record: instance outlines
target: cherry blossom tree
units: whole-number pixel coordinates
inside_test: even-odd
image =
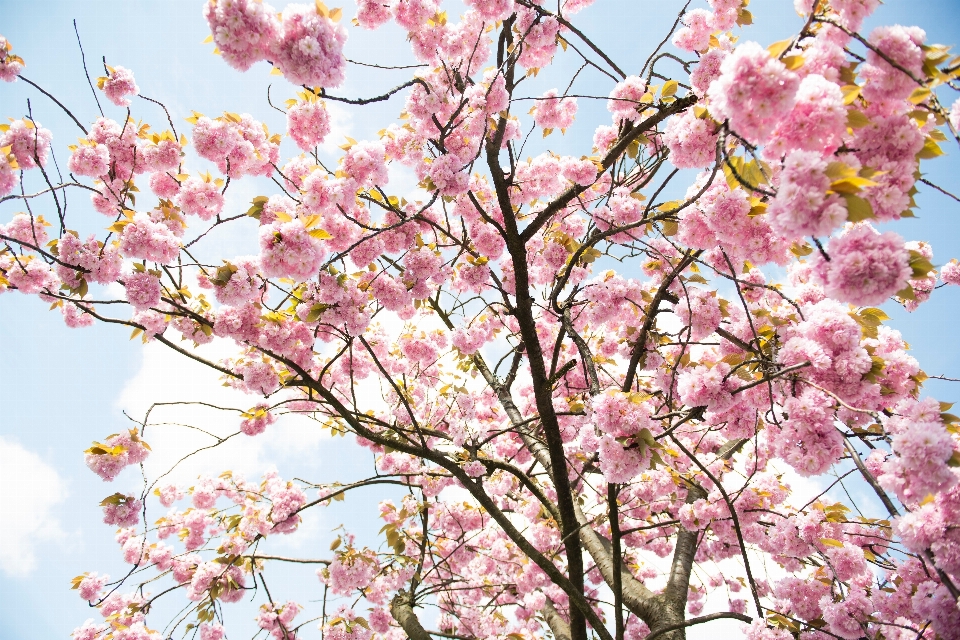
[[[0,291],[33,295],[60,311],[68,327],[113,323],[192,359],[249,396],[249,408],[236,413],[236,438],[269,438],[277,416],[294,412],[374,453],[372,474],[358,482],[317,484],[272,473],[251,481],[229,471],[182,487],[149,475],[102,501],[129,572],[118,580],[89,571],[72,585],[100,614],[75,629],[74,640],[241,637],[251,623],[231,616],[231,603],[251,599],[260,607],[255,626],[277,640],[318,637],[340,640],[474,638],[675,639],[723,617],[740,620],[750,640],[960,638],[960,420],[922,390],[926,375],[879,305],[890,302],[914,310],[942,284],[960,284],[956,259],[935,270],[931,244],[907,240],[918,183],[950,193],[921,177],[920,166],[960,139],[959,60],[915,26],[859,30],[879,0],[795,0],[804,27],[791,38],[768,45],[751,41],[746,0],[709,0],[709,9],[684,10],[659,46],[622,67],[576,26],[577,14],[594,0],[470,0],[456,22],[438,0],[358,0],[353,22],[319,2],[276,9],[258,0],[208,0],[202,9],[217,53],[237,72],[270,63],[299,96],[285,103],[288,131],[272,133],[250,113],[192,114],[189,132],[169,114],[150,124],[132,71],[107,65],[92,89],[127,111],[127,119],[82,122],[28,70],[13,44],[0,37],[0,79],[28,83],[72,117],[83,137],[55,169],[51,133],[30,116],[0,127],[0,200],[24,207],[0,226]],[[369,507],[383,522],[379,547],[363,546],[346,531],[323,560],[270,555],[269,539],[297,534],[302,514],[374,484],[399,486],[404,498]],[[343,50],[350,29],[376,29],[391,21],[402,27],[419,62],[405,83],[356,99],[336,94],[349,69]],[[357,108],[390,100],[404,105],[373,140],[348,140],[336,165],[323,164],[316,148],[331,135],[330,103]],[[149,414],[130,430],[100,438],[84,453],[87,466],[107,482],[151,456]],[[577,94],[575,83],[527,97],[524,83],[562,55],[605,79],[604,95]],[[788,478],[835,476],[875,496],[860,505],[822,495],[797,505]],[[283,562],[301,563],[319,582],[299,602],[273,600],[270,569]],[[201,246],[233,227],[257,231],[259,254],[199,259]],[[524,152],[576,126],[593,129],[593,147],[579,156]],[[235,182],[258,176],[273,180],[246,210],[230,210],[224,196]],[[65,192],[87,191],[100,218],[67,216]],[[402,165],[417,174],[417,196],[394,192],[389,171]],[[216,340],[233,345],[232,357],[213,362],[191,347]],[[602,99],[610,116],[600,123],[578,121],[578,106]],[[154,606],[178,598],[187,602],[172,619],[155,620]],[[186,170],[192,153],[217,165],[217,175]],[[304,153],[281,158],[284,134]],[[30,193],[24,181],[38,173],[46,187]]]

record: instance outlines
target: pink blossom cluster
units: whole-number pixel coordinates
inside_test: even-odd
[[[40,298],[50,302],[55,301],[46,294],[57,292],[61,283],[54,270],[39,259],[32,255],[16,257],[8,252],[0,256],[0,271],[5,277],[8,285],[11,285],[24,294],[34,294],[47,292]]]
[[[40,248],[48,242],[48,234],[45,228],[49,225],[42,216],[35,217],[26,213],[17,213],[7,225],[0,225],[0,234],[11,241],[35,248]]]
[[[769,437],[774,455],[784,460],[803,476],[812,476],[821,474],[838,460],[843,453],[843,437],[834,425],[834,417],[830,399],[818,391],[807,388],[798,396],[787,398],[783,405],[784,418],[779,430],[774,427],[768,427],[766,433]]]
[[[235,179],[245,175],[271,175],[274,165],[279,163],[279,135],[271,136],[265,126],[248,114],[228,114],[214,119],[201,115],[197,120],[193,131],[195,149],[201,157],[215,162],[221,172]]]
[[[678,392],[682,401],[690,407],[702,406],[711,411],[723,411],[734,404],[735,398],[730,393],[739,386],[735,378],[729,377],[730,367],[727,363],[721,362],[712,367],[700,366],[685,370],[679,377],[677,384]]]
[[[112,481],[124,467],[140,463],[149,456],[149,448],[140,438],[136,429],[132,429],[108,437],[103,444],[97,443],[85,452],[85,463],[89,468],[106,481]]]
[[[6,82],[15,82],[23,66],[23,62],[21,58],[11,53],[12,47],[11,43],[4,37],[0,34],[0,79]]]
[[[257,258],[253,257],[241,257],[227,263],[216,272],[216,277],[211,281],[215,286],[215,298],[224,305],[237,306],[260,299],[266,295],[265,286]]]
[[[209,0],[204,6],[204,14],[214,40],[224,59],[229,65],[241,71],[245,71],[256,62],[269,56],[274,42],[279,37],[280,25],[275,9],[269,5],[256,0]]]
[[[143,507],[142,501],[133,496],[128,496],[117,494],[106,499],[102,505],[104,514],[103,522],[109,525],[115,525],[122,528],[133,527],[139,523],[140,512]],[[81,597],[83,597],[83,586],[81,583]],[[91,598],[83,598],[89,600]]]
[[[270,635],[277,640],[294,640],[296,635],[292,628],[292,622],[295,617],[303,608],[296,602],[288,601],[284,604],[279,606],[275,604],[267,604],[261,605],[259,614],[256,619],[258,626],[262,629],[268,631]]]
[[[129,222],[123,228],[120,238],[120,251],[124,257],[154,261],[163,264],[172,262],[180,252],[180,240],[170,229],[167,225],[153,221],[148,215],[142,212],[137,212]]]
[[[642,103],[641,99],[647,92],[647,85],[639,76],[629,76],[615,86],[609,97],[607,108],[613,115],[614,122],[618,124],[627,121],[636,120]]]
[[[346,30],[325,16],[321,16],[314,5],[290,4],[282,11],[281,33],[270,49],[271,59],[289,81],[298,85],[326,87],[338,87],[344,80],[346,61],[342,51],[347,38]]]
[[[788,69],[768,51],[755,42],[747,42],[738,46],[721,64],[719,77],[711,83],[708,92],[711,113],[717,117],[728,120],[732,129],[753,143],[762,142],[774,131],[782,114],[792,111],[800,81],[796,74]]]
[[[842,234],[831,239],[827,249],[830,260],[821,259],[817,263],[817,276],[823,284],[825,293],[832,298],[860,306],[868,306],[880,304],[907,286],[911,274],[910,257],[902,239],[894,232],[878,233],[869,223],[859,223],[849,228]]]
[[[832,182],[827,174],[828,162],[812,151],[792,151],[785,158],[779,178],[780,183],[775,197],[768,206],[767,213],[774,229],[785,237],[791,239],[798,239],[804,236],[828,236],[846,220],[847,210],[845,203],[838,194],[827,194]]]
[[[124,275],[124,286],[127,301],[137,310],[144,310],[159,305],[161,297],[162,288],[158,273],[145,270],[135,270],[134,272]]]
[[[698,341],[707,337],[719,327],[722,318],[719,303],[715,292],[705,290],[694,287],[686,289],[686,294],[675,306],[674,311],[680,319],[684,326],[690,327],[689,340]]]
[[[789,243],[773,229],[771,215],[751,215],[753,208],[751,201],[744,189],[739,187],[731,190],[725,182],[715,182],[701,197],[695,206],[689,207],[680,212],[679,236],[683,242],[698,248],[715,251],[718,246],[730,255],[760,264],[774,262],[782,265],[787,260]],[[698,193],[702,188],[699,180],[688,189],[688,196]],[[713,252],[723,270],[728,269],[722,256]]]
[[[524,44],[518,60],[519,64],[526,68],[541,68],[550,64],[557,49],[557,37],[560,31],[560,24],[554,16],[541,17],[532,9],[517,7],[516,14],[516,22],[519,33],[524,34]]]
[[[867,60],[861,73],[862,77],[865,81],[863,92],[864,97],[871,102],[884,103],[895,103],[906,99],[917,86],[916,78],[924,78],[922,67],[925,55],[921,48],[926,37],[925,31],[917,27],[905,27],[897,25],[890,27],[878,27],[871,32],[869,42],[876,49],[883,53],[885,57],[881,57],[872,47],[867,54]],[[892,66],[885,58],[895,61],[899,68]]]
[[[385,0],[357,0],[357,11],[356,18],[362,28],[369,29],[374,29],[378,28],[387,22],[392,18],[392,2]]]
[[[40,166],[45,166],[53,134],[38,123],[24,119],[12,121],[9,125],[0,125],[0,147],[11,147],[10,153],[14,156],[20,169],[31,169]]]
[[[895,493],[902,500],[909,503],[919,502],[929,494],[935,494],[953,487],[959,479],[947,463],[955,451],[955,443],[942,424],[939,404],[931,397],[921,401],[905,400],[897,408],[897,415],[887,420],[887,428],[892,434],[892,449],[897,455],[887,460],[878,479],[882,486]]]
[[[241,421],[240,428],[243,433],[249,436],[259,435],[265,431],[268,426],[276,422],[276,417],[269,411],[270,405],[263,403],[259,403],[251,410],[244,413],[244,420]]]
[[[109,70],[109,74],[106,78],[101,78],[100,86],[108,99],[116,105],[122,107],[130,106],[130,101],[126,96],[134,95],[139,95],[139,88],[136,83],[134,77],[133,72],[121,66],[118,66]]]
[[[176,202],[184,213],[197,216],[203,220],[208,220],[220,214],[224,204],[224,197],[218,184],[212,180],[206,178],[210,176],[200,177],[193,176],[182,182],[176,198]]]
[[[271,277],[288,277],[300,280],[308,280],[315,277],[326,253],[319,240],[312,236],[309,230],[305,228],[303,219],[297,218],[287,222],[276,222],[261,227],[259,234],[261,251],[259,259],[264,275]]]
[[[317,573],[321,580],[330,588],[331,592],[337,595],[349,595],[358,589],[367,586],[380,569],[380,565],[375,553],[368,549],[359,551],[349,546],[345,551],[337,553],[333,561],[327,568]]]
[[[786,115],[782,116],[776,128],[764,149],[764,155],[769,158],[779,158],[793,150],[801,150],[815,152],[823,156],[831,155],[841,146],[847,134],[847,110],[844,104],[844,97],[840,87],[835,83],[818,74],[809,74],[802,79],[796,93],[794,106]]]
[[[575,98],[564,97],[560,98],[556,89],[551,89],[543,94],[536,102],[533,111],[534,122],[543,129],[558,129],[565,130],[573,124],[577,110],[577,103]]]
[[[957,259],[953,259],[941,267],[940,273],[940,277],[943,282],[947,284],[960,285],[960,263]]]
[[[80,598],[90,603],[92,603],[101,597],[101,591],[105,585],[109,582],[109,575],[100,575],[96,572],[84,574],[77,586]]]
[[[326,138],[331,129],[329,116],[323,101],[299,101],[287,111],[287,126],[289,134],[300,148],[306,151],[311,151]],[[284,175],[288,175],[285,170]]]
[[[703,168],[712,164],[716,158],[718,136],[716,132],[716,125],[708,118],[698,118],[691,109],[669,120],[664,136],[664,142],[670,151],[670,160],[673,165],[679,168]]]

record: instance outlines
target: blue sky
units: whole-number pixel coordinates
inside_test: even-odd
[[[94,613],[68,588],[71,577],[91,569],[119,576],[123,570],[110,528],[100,522],[99,501],[108,494],[136,486],[132,469],[107,486],[83,466],[82,451],[91,441],[130,426],[123,409],[138,418],[150,401],[217,397],[228,403],[236,400],[212,376],[128,337],[127,330],[101,326],[73,331],[36,299],[9,293],[0,297],[0,346],[3,392],[0,419],[0,533],[0,638],[35,640],[63,637]],[[193,110],[214,115],[223,111],[248,112],[275,131],[284,131],[284,117],[266,105],[266,87],[270,84],[275,105],[292,96],[295,90],[263,62],[244,75],[228,67],[202,43],[207,34],[199,0],[130,1],[100,0],[96,2],[7,2],[1,32],[27,64],[23,74],[57,96],[82,122],[91,123],[99,113],[83,73],[72,21],[76,17],[92,78],[103,75],[101,60],[133,69],[142,94],[167,104],[179,132],[190,134],[185,118]],[[245,442],[228,452],[229,465],[248,469],[248,478],[273,465],[286,477],[296,475],[317,481],[356,478],[369,468],[369,454],[343,439],[320,438],[300,424],[277,425],[270,438]],[[674,0],[600,0],[577,21],[628,73],[636,73],[683,3]],[[960,376],[960,354],[953,334],[960,305],[960,289],[942,290],[912,315],[889,304],[887,310],[928,373]],[[960,256],[960,209],[955,201],[921,189],[919,218],[897,226],[902,236],[933,241],[935,265]],[[960,43],[960,4],[953,0],[888,0],[869,24],[918,24],[927,30],[928,42]],[[36,119],[54,132],[54,146],[62,169],[79,130],[49,100],[24,83],[0,84],[0,117],[24,117],[29,99]],[[339,522],[362,528],[384,492],[371,489],[308,519],[292,553],[323,556]],[[389,27],[373,34],[351,27],[346,53],[351,59],[399,65],[413,62],[402,33]],[[744,35],[765,45],[788,36],[801,25],[788,0],[755,0],[751,8],[759,25]],[[371,137],[395,118],[403,104],[399,98],[355,112],[336,111],[336,136]],[[592,123],[546,141],[559,153],[588,154],[593,124],[607,120],[603,102],[581,101],[578,121]],[[376,95],[408,78],[404,71],[373,71],[351,65],[341,96]],[[208,253],[229,256],[254,252],[253,222],[217,240]],[[93,212],[84,194],[69,195],[71,227],[88,233],[103,226],[104,218]],[[530,83],[526,96],[564,85],[577,64],[571,55]],[[245,211],[252,196],[275,193],[268,182],[243,181],[230,188],[227,207]],[[296,596],[305,601],[318,596],[318,584],[311,572],[291,573],[279,599]],[[948,157],[925,168],[930,179],[950,187],[960,172],[955,148]],[[161,130],[167,127],[161,108],[137,99],[133,114]],[[931,381],[926,390],[944,401],[960,400],[960,387]],[[606,94],[610,88],[600,76],[584,75],[584,89]],[[219,471],[225,466],[222,458],[204,460],[184,472]],[[180,433],[170,430],[147,440],[185,446]],[[223,417],[187,411],[188,419],[231,426]],[[0,223],[23,207],[11,202],[0,205]],[[101,97],[107,115],[119,120],[124,112]],[[37,211],[53,218],[52,203],[40,202]],[[192,170],[209,168],[191,156],[186,166]],[[457,15],[460,4],[446,1],[450,14]],[[350,0],[344,6],[348,21],[355,8]],[[287,139],[282,150],[287,157],[295,153]],[[337,138],[324,153],[330,154],[342,140]]]

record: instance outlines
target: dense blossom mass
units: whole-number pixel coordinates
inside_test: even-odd
[[[119,581],[91,570],[72,584],[100,616],[76,626],[74,640],[153,640],[185,634],[207,640],[258,634],[275,639],[426,640],[437,638],[625,640],[685,638],[690,626],[736,620],[749,640],[960,639],[960,419],[923,389],[927,375],[885,313],[898,304],[912,312],[945,285],[960,285],[960,262],[934,257],[935,245],[912,238],[915,197],[923,188],[946,193],[922,172],[958,136],[960,60],[916,27],[886,26],[859,33],[879,0],[796,0],[800,32],[769,47],[755,41],[746,0],[713,0],[682,13],[661,48],[617,63],[578,17],[594,0],[465,0],[357,0],[355,17],[319,2],[275,8],[258,0],[207,0],[202,9],[214,46],[234,74],[266,60],[286,81],[287,102],[251,103],[222,114],[176,113],[153,129],[132,71],[109,66],[98,87],[113,106],[67,148],[30,115],[0,126],[0,291],[35,295],[75,329],[106,321],[196,360],[250,399],[246,407],[226,407],[238,438],[276,439],[287,414],[305,416],[318,429],[349,437],[374,460],[370,477],[323,483],[270,471],[252,480],[228,469],[185,483],[147,474],[152,422],[98,439],[83,455],[87,467],[119,489],[100,504],[128,570]],[[326,558],[273,555],[275,536],[297,535],[304,513],[377,485],[380,538],[339,530]],[[347,80],[349,26],[375,31],[390,22],[410,44],[416,75],[358,98],[334,93]],[[375,103],[399,115],[367,140],[342,139],[336,110]],[[271,596],[274,563],[292,560],[308,572],[295,600]],[[0,36],[0,78],[27,92],[24,62]],[[561,82],[535,85],[540,70],[560,60],[581,70]],[[166,626],[155,603],[178,598],[187,606]],[[262,120],[270,107],[284,112],[286,131],[271,133]],[[66,209],[60,195],[80,190],[92,205]],[[230,355],[213,362],[192,348],[209,342]],[[793,489],[799,483],[819,483],[824,492],[809,500]],[[233,615],[242,600],[255,603],[255,618]],[[246,238],[244,254],[216,253]],[[56,186],[57,167],[67,167],[71,180]],[[580,138],[594,147],[562,155]]]

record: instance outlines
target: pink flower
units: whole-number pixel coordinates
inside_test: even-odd
[[[800,80],[796,74],[789,70],[756,42],[745,42],[725,58],[720,68],[721,74],[710,86],[708,93],[711,111],[716,117],[729,120],[732,129],[754,143],[763,142],[773,131],[782,115],[792,109]]]
[[[868,223],[858,223],[841,235],[831,239],[826,252],[831,256],[829,262],[821,259],[816,268],[827,295],[841,301],[860,306],[868,306],[880,304],[905,287],[911,274],[910,257],[901,237],[893,232],[879,233]]]
[[[638,110],[641,105],[641,98],[647,91],[646,84],[637,76],[630,76],[618,83],[611,93],[606,108],[613,114],[614,122],[619,124],[624,121],[631,121],[638,118]]]
[[[78,588],[80,597],[88,602],[92,603],[100,598],[100,593],[103,587],[109,580],[109,575],[99,575],[95,572],[84,574],[83,578],[79,583]]]
[[[242,432],[249,436],[259,435],[265,431],[267,426],[276,422],[276,418],[269,410],[269,405],[265,403],[258,403],[252,410],[243,413],[244,419],[241,423],[240,427]]]
[[[292,84],[325,87],[338,87],[344,80],[346,62],[342,50],[348,34],[342,26],[318,14],[315,5],[290,4],[284,9],[282,15],[282,30],[279,38],[272,43],[271,52],[272,60]]]
[[[917,27],[905,27],[896,25],[889,27],[878,27],[871,32],[869,42],[913,76],[922,80],[924,76],[922,68],[925,54],[921,48],[926,36],[925,32]],[[867,51],[867,62],[862,69],[861,76],[865,81],[863,91],[864,97],[871,102],[893,102],[905,100],[918,85],[908,74],[892,66],[872,49]]]
[[[826,194],[833,180],[826,173],[829,164],[818,153],[811,151],[792,151],[785,158],[776,197],[768,206],[767,214],[774,229],[788,239],[798,239],[804,236],[828,236],[845,221],[847,214],[845,202],[837,194]]]
[[[233,0],[229,2],[218,2],[214,0],[209,0],[204,6],[204,14],[216,44],[228,64],[241,71],[245,71],[254,63],[267,57],[270,50],[280,31],[280,24],[275,10],[270,5],[253,0]]]
[[[108,173],[110,157],[107,146],[97,143],[91,143],[92,145],[82,144],[75,148],[68,162],[68,167],[70,171],[78,175],[92,177],[102,177]]]
[[[558,98],[558,93],[556,89],[551,89],[535,102],[533,110],[533,116],[537,126],[546,129],[565,129],[571,126],[577,112],[577,103],[575,98]]]
[[[392,15],[390,3],[383,0],[357,0],[357,20],[364,29],[376,29],[391,19]]]
[[[88,619],[82,626],[74,629],[71,634],[73,640],[95,640],[109,629],[108,625],[100,624],[96,624],[93,619]],[[0,64],[0,78],[3,78],[3,68]]]
[[[143,507],[142,501],[132,496],[116,494],[104,500],[101,504],[104,514],[103,520],[105,524],[118,526],[123,528],[136,526],[139,522],[140,518],[140,512]]]
[[[167,226],[154,222],[145,213],[137,212],[129,223],[124,226],[120,241],[120,251],[125,257],[149,260],[165,264],[173,261],[179,253],[180,247],[180,241],[170,230]]]
[[[201,640],[223,640],[225,637],[225,630],[223,626],[218,623],[205,623],[200,626],[200,634]]]
[[[383,186],[388,183],[388,172],[385,160],[385,151],[383,145],[379,142],[361,142],[351,146],[343,158],[343,170],[346,174],[360,185],[367,187],[375,185]]]
[[[779,123],[764,151],[765,156],[771,158],[780,157],[792,150],[799,149],[816,152],[825,156],[833,154],[841,145],[847,130],[847,111],[843,101],[843,95],[839,86],[820,75],[812,74],[802,78],[796,96],[796,101],[792,109]]]
[[[307,101],[298,103],[289,109],[287,116],[288,133],[298,146],[305,151],[312,151],[330,132],[330,121],[325,105],[322,101]]]
[[[181,184],[177,197],[177,202],[185,213],[197,216],[204,220],[208,220],[219,214],[224,204],[224,199],[219,186],[213,180],[207,180],[197,177],[191,177]]]
[[[278,389],[280,385],[280,381],[279,376],[270,364],[262,361],[251,361],[238,368],[237,372],[242,376],[244,388],[249,392],[260,394],[266,396],[272,393]]]
[[[132,272],[124,277],[124,284],[126,292],[126,298],[135,309],[140,310],[147,309],[158,305],[161,297],[161,285],[157,273],[144,270]]]
[[[15,120],[8,125],[3,125],[0,130],[5,129],[0,137],[0,147],[11,146],[11,151],[21,169],[31,169],[40,166],[45,166],[52,137],[52,133],[37,123],[25,119]]]
[[[699,341],[713,333],[719,326],[721,321],[721,311],[715,292],[709,292],[693,287],[689,287],[685,295],[675,306],[674,311],[684,324],[690,327],[689,340],[694,341]]]
[[[288,222],[277,222],[260,227],[260,263],[264,274],[268,277],[288,277],[300,280],[308,280],[316,277],[326,251],[305,227],[302,219],[297,218]]]
[[[6,236],[14,241],[37,248],[41,248],[47,243],[48,237],[46,229],[48,223],[40,216],[36,217],[23,213],[17,213],[7,225],[0,225],[0,234]]]
[[[14,55],[10,52],[12,47],[7,39],[0,35],[0,79],[6,82],[14,82],[19,75],[23,65],[23,60],[18,56]]]
[[[960,263],[958,263],[957,259],[953,259],[943,266],[940,271],[940,276],[942,281],[947,284],[960,285]]]
[[[716,126],[709,118],[697,118],[691,109],[678,116],[671,118],[668,122],[664,136],[664,141],[670,151],[669,161],[678,168],[702,168],[712,165],[715,159],[718,136],[715,132]]]
[[[708,48],[710,37],[714,29],[712,22],[712,14],[705,9],[694,9],[682,15],[684,27],[677,31],[672,40],[673,44],[679,48],[688,51],[701,51]]]
[[[85,461],[88,467],[107,481],[112,481],[124,467],[134,464],[138,464],[148,457],[149,451],[144,445],[143,441],[138,437],[137,430],[135,429],[113,435],[106,439],[103,444],[97,443],[85,452]]]
[[[730,367],[727,363],[721,362],[711,368],[700,366],[685,370],[680,374],[677,384],[678,392],[681,399],[689,407],[704,406],[710,411],[721,412],[735,404],[735,397],[730,395],[730,391],[734,390],[738,386],[735,378],[724,378],[730,373]]]
[[[118,66],[112,69],[108,68],[109,76],[105,78],[100,78],[99,85],[109,100],[118,106],[125,107],[130,105],[130,100],[126,96],[139,94],[139,89],[135,82],[133,72],[121,66]]]

